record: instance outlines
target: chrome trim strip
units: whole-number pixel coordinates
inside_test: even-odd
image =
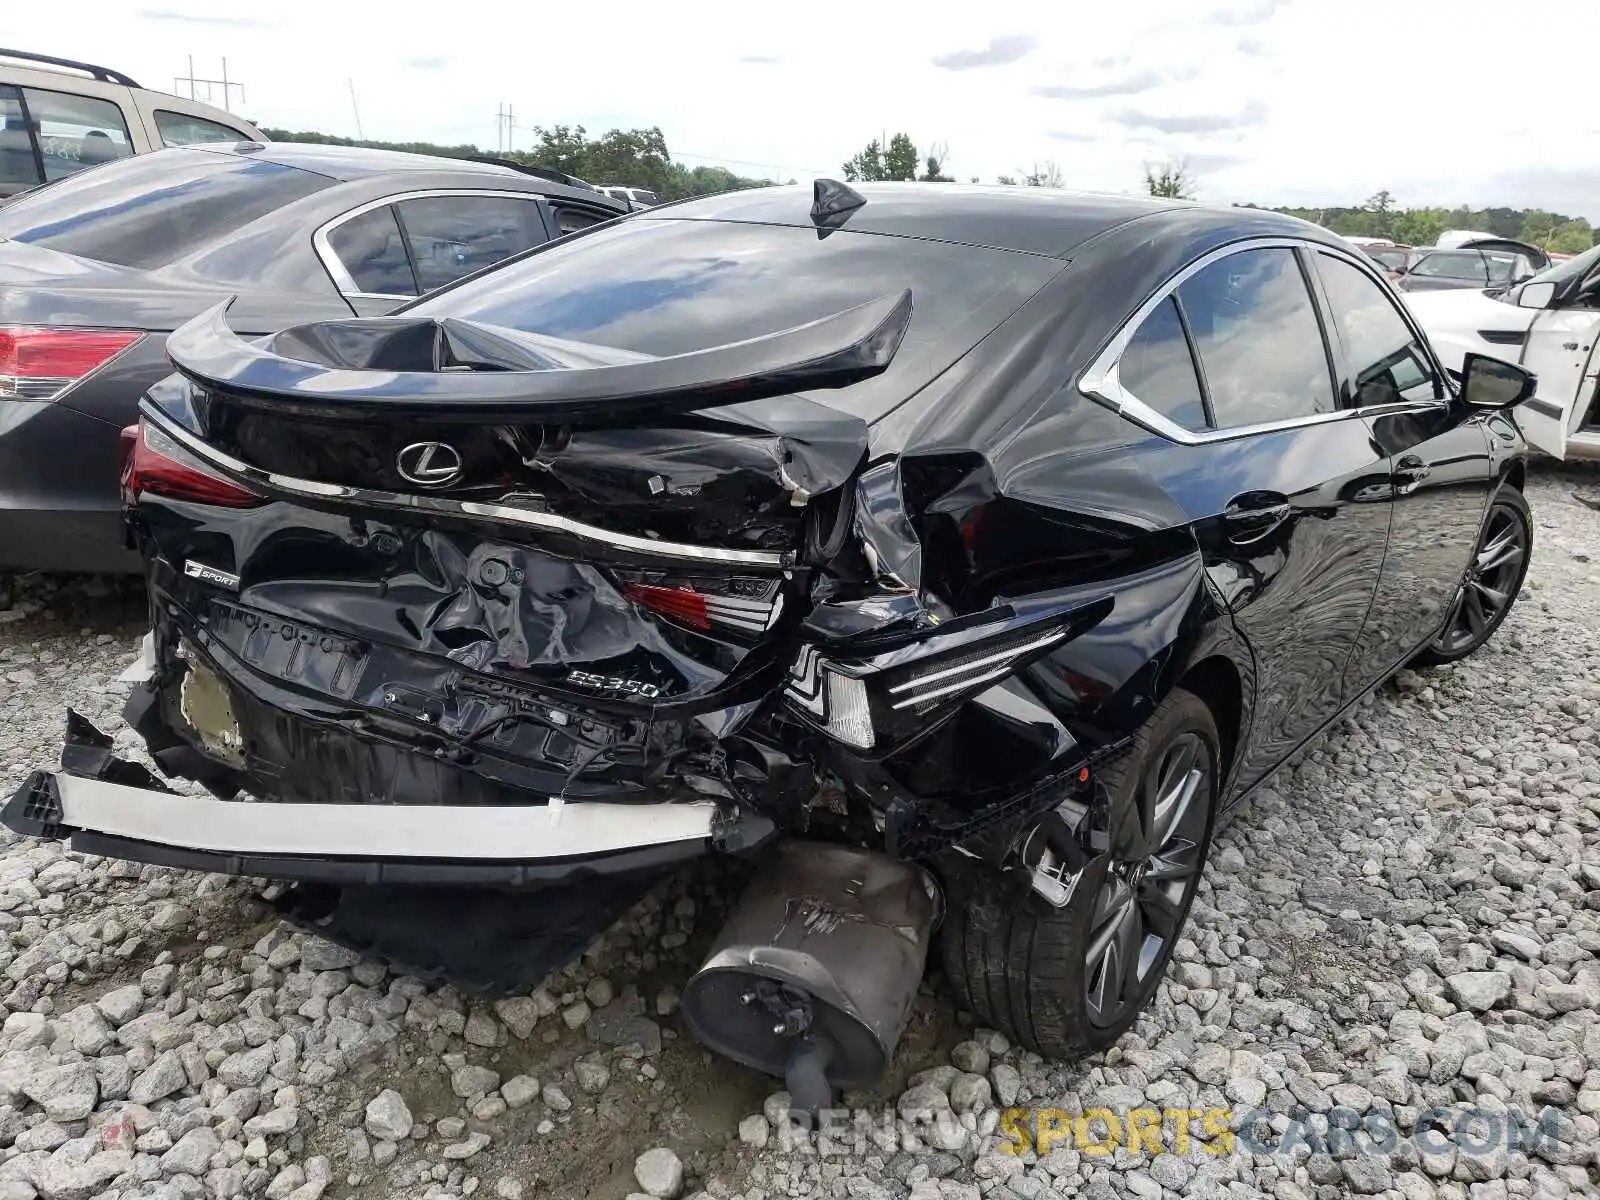
[[[224,801],[207,796],[169,794],[60,773],[54,776],[62,807],[62,823],[71,828],[178,847],[222,853],[308,855],[370,859],[438,858],[499,861],[550,859],[709,838],[716,806],[709,802],[634,804],[591,802],[518,806],[482,806],[280,803]]]
[[[793,553],[733,550],[662,541],[610,531],[558,515],[481,502],[455,501],[440,497],[400,494],[303,480],[264,471],[232,458],[177,426],[146,401],[141,401],[140,414],[202,461],[234,477],[236,481],[262,490],[298,497],[409,512],[431,513],[454,517],[474,517],[541,531],[562,534],[650,557],[784,570],[794,563]]]
[[[509,189],[461,188],[436,188],[397,193],[361,204],[326,221],[312,233],[313,249],[332,278],[341,295],[352,298],[391,299],[405,301],[417,299],[418,295],[394,296],[363,291],[333,249],[328,236],[342,224],[382,207],[415,199],[445,196],[463,196],[508,197],[535,204],[541,197],[539,193]],[[443,169],[449,169],[447,161],[441,164]]]
[[[1351,254],[1323,242],[1280,237],[1248,239],[1213,249],[1172,276],[1132,314],[1080,378],[1078,391],[1158,436],[1187,445],[1200,445],[1401,410],[1396,404],[1343,409],[1251,425],[1199,431],[1184,428],[1150,407],[1121,385],[1118,370],[1121,355],[1146,318],[1190,277],[1217,261],[1247,250],[1269,248],[1304,249],[1346,262],[1382,284],[1376,272]],[[1424,347],[1426,341],[1402,303],[1394,306]],[[1444,409],[1448,402],[1405,402],[1403,408]],[[1393,302],[1392,289],[1384,288]],[[1442,370],[1435,358],[1431,365]]]
[[[962,691],[968,688],[1006,677],[1012,667],[1007,663],[991,669],[981,674],[958,680],[927,692],[908,696],[892,705],[892,709],[899,710]]]
[[[1021,645],[1010,647],[978,659],[920,676],[889,688],[890,693],[901,693],[911,691],[942,680],[979,671],[991,664],[1017,658],[1039,648],[1047,646],[1065,637],[1065,630],[1055,630]]]

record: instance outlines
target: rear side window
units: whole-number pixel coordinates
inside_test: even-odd
[[[1413,332],[1382,288],[1358,268],[1332,255],[1317,254],[1317,266],[1352,374],[1356,405],[1362,407],[1401,401],[1429,400],[1442,395],[1427,356]]]
[[[894,362],[883,374],[843,389],[817,390],[810,399],[870,420],[878,418],[945,369],[1065,268],[1058,260],[1004,250],[837,230],[820,239],[815,228],[695,219],[632,218],[551,242],[526,257],[407,307],[407,314],[463,318],[652,356],[676,355],[776,333],[909,288],[915,312]]]
[[[29,118],[37,132],[46,182],[57,180],[89,167],[132,156],[133,150],[121,107],[105,99],[24,87],[22,91]]]
[[[169,147],[216,142],[234,142],[251,140],[240,131],[210,120],[167,110],[158,110],[153,114],[164,145]]]
[[[1208,391],[1216,427],[1224,428],[1273,422],[1333,411],[1336,403],[1322,330],[1294,250],[1277,247],[1245,250],[1212,263],[1182,283],[1176,292],[1189,326]]]
[[[417,284],[422,292],[431,291],[547,240],[535,199],[504,196],[443,195],[400,201],[396,206],[415,268]]]
[[[383,296],[414,296],[418,294],[417,281],[407,254],[405,240],[396,219],[393,206],[385,205],[344,221],[328,233],[328,244],[353,281],[358,292]]]
[[[1181,426],[1197,430],[1206,428],[1207,420],[1204,401],[1194,362],[1175,299],[1169,297],[1147,317],[1123,352],[1119,361],[1118,375],[1121,386],[1147,406]]]
[[[614,214],[568,205],[557,204],[552,207],[558,229],[561,234],[566,234],[589,228],[604,221],[611,219]]]
[[[43,181],[22,106],[20,94],[16,88],[0,84],[0,196],[8,195],[20,190],[36,186]]]
[[[1481,255],[1475,251],[1431,254],[1423,258],[1413,267],[1411,274],[1420,277],[1443,278],[1488,283],[1488,273]]]
[[[79,174],[18,198],[0,210],[0,236],[126,267],[147,269],[169,264],[277,209],[334,183],[328,177],[248,157],[172,148]]]

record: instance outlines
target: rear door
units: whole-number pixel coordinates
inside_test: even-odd
[[[1230,609],[1257,662],[1255,728],[1240,775],[1245,786],[1261,777],[1338,712],[1348,696],[1340,687],[1365,622],[1383,563],[1389,520],[1387,463],[1360,418],[1340,406],[1322,323],[1297,245],[1277,241],[1218,255],[1203,263],[1146,316],[1115,367],[1124,412],[1180,444],[1161,473],[1193,518],[1210,579]]]
[[[1489,443],[1480,421],[1454,401],[1421,333],[1372,272],[1350,258],[1319,250],[1313,257],[1331,317],[1344,402],[1361,413],[1385,461],[1389,481],[1372,489],[1373,501],[1388,499],[1394,516],[1370,617],[1347,671],[1345,693],[1365,690],[1437,633],[1454,598],[1479,534],[1492,478]]]

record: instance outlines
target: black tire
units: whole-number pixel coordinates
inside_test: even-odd
[[[1126,754],[1100,772],[1111,796],[1114,851],[1086,869],[1065,908],[1048,911],[1036,904],[1007,905],[1002,887],[967,886],[952,896],[940,940],[943,970],[960,1004],[1028,1049],[1052,1059],[1075,1059],[1107,1047],[1126,1031],[1155,992],[1188,915],[1211,842],[1222,766],[1215,719],[1206,703],[1192,693],[1175,688],[1146,722]],[[1178,747],[1196,747],[1197,760],[1204,762],[1204,777],[1192,800],[1205,804],[1201,820],[1188,816],[1193,874],[1186,877],[1167,936],[1147,968],[1133,979],[1121,1011],[1095,1013],[1090,998],[1089,956],[1097,909],[1122,868],[1112,866],[1115,848],[1139,822],[1143,786]],[[1136,906],[1142,884],[1157,877],[1155,871],[1133,883]]]
[[[1412,660],[1417,666],[1433,666],[1459,661],[1474,653],[1489,640],[1508,616],[1519,595],[1530,564],[1533,545],[1533,526],[1530,509],[1522,493],[1508,484],[1497,493],[1488,510],[1467,576],[1437,639]],[[1483,564],[1494,557],[1493,550],[1500,538],[1508,534],[1516,538],[1517,557],[1486,569]],[[1485,612],[1485,606],[1494,604],[1484,596],[1504,595],[1505,602]]]

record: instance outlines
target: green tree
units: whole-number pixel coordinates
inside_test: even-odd
[[[907,133],[899,132],[890,137],[887,148],[876,138],[842,165],[846,181],[854,182],[905,181],[920,179],[929,181],[952,182],[953,178],[943,173],[943,165],[947,155],[938,148],[932,148],[926,156],[920,156],[916,145]],[[919,176],[919,163],[924,169]]]
[[[916,146],[908,135],[902,132],[893,135],[883,157],[886,179],[896,181],[915,180],[920,158]]]
[[[1018,183],[1018,179],[1012,175],[998,175],[996,180],[997,184],[1004,186],[1016,186]]]
[[[1145,182],[1148,193],[1154,197],[1173,199],[1193,199],[1197,183],[1188,169],[1187,159],[1169,158],[1155,167],[1147,163],[1144,168]]]
[[[1394,238],[1394,204],[1392,194],[1386,190],[1381,190],[1368,199],[1364,207],[1374,217],[1369,226],[1375,231],[1370,236]]]
[[[877,139],[873,139],[866,147],[844,163],[842,167],[846,182],[877,182],[886,178],[882,147]]]
[[[1564,223],[1558,227],[1544,245],[1545,249],[1556,253],[1575,254],[1588,250],[1595,244],[1595,233],[1586,219],[1578,218]]]

